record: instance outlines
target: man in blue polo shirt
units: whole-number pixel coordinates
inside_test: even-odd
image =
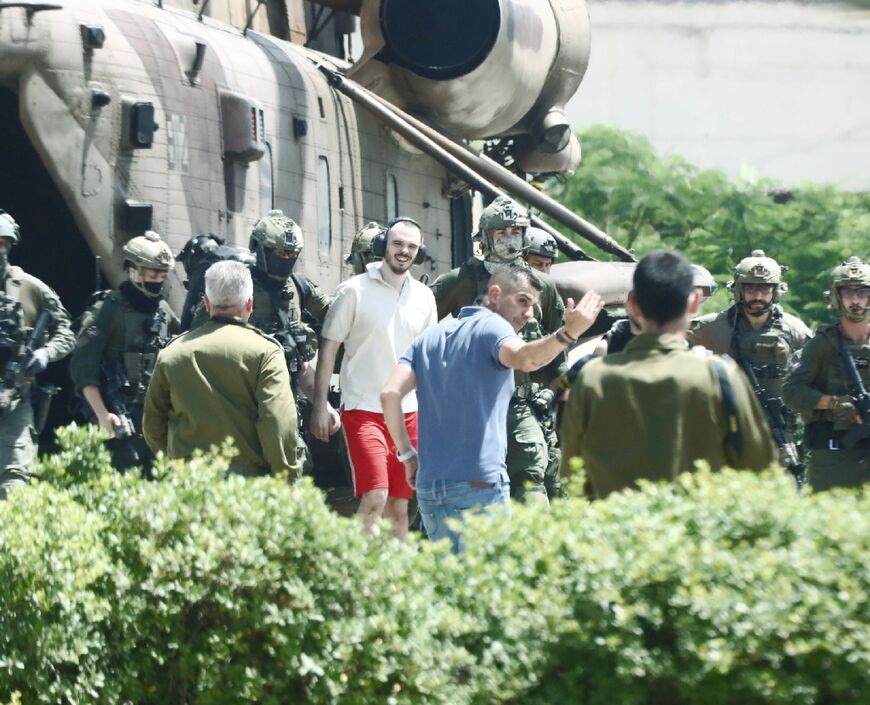
[[[526,343],[516,334],[531,318],[541,290],[527,269],[518,267],[492,275],[483,307],[463,307],[457,319],[447,320],[423,333],[402,356],[381,393],[385,422],[396,444],[398,458],[405,464],[408,483],[417,490],[418,504],[428,536],[433,540],[450,537],[455,551],[462,550],[458,534],[447,526],[447,518],[461,518],[465,510],[499,504],[509,517],[509,483],[506,470],[507,433],[506,424],[508,406],[514,387],[513,369],[531,371],[546,365],[591,326],[604,304],[596,292],[588,292],[577,305],[569,298],[563,327],[551,335]],[[402,418],[401,399],[416,388],[418,403],[419,453],[413,448]]]

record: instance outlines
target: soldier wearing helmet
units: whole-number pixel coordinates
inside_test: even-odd
[[[810,452],[809,483],[816,491],[835,487],[858,487],[870,481],[870,439],[864,438],[855,445],[844,443],[844,436],[862,420],[855,405],[857,390],[847,375],[847,356],[851,359],[866,390],[870,384],[870,321],[867,316],[870,305],[870,264],[857,257],[851,257],[832,270],[828,297],[831,308],[838,312],[840,319],[837,324],[821,328],[802,350],[797,364],[791,371],[784,385],[784,397],[787,404],[800,413],[806,424],[805,443]]]
[[[385,235],[387,229],[375,222],[370,222],[360,229],[353,239],[350,252],[345,258],[345,262],[351,265],[355,276],[364,273],[368,264],[375,262],[381,261],[382,257],[375,255],[372,249],[372,242],[379,236]]]
[[[28,482],[30,466],[37,454],[36,436],[40,429],[35,428],[34,408],[50,402],[50,395],[34,378],[51,363],[71,353],[74,343],[69,316],[55,292],[41,281],[8,262],[8,256],[14,245],[20,242],[20,229],[14,218],[4,211],[0,211],[0,343],[0,499],[4,499],[8,488]],[[33,330],[41,320],[39,329],[45,331],[34,341]]]
[[[564,323],[565,308],[550,276],[529,268],[523,257],[530,246],[529,229],[530,219],[526,210],[508,197],[498,197],[483,210],[479,222],[479,230],[475,237],[481,244],[483,259],[471,258],[461,266],[439,277],[432,286],[440,319],[451,313],[456,318],[461,308],[475,305],[485,295],[491,274],[519,266],[529,269],[541,288],[539,304],[535,309],[535,318],[518,332],[527,342],[556,332]],[[566,371],[566,357],[563,352],[542,369],[530,373],[517,371],[515,376],[516,388],[508,412],[508,448],[507,467],[511,485],[511,495],[518,500],[527,497],[548,505],[546,475],[549,464],[549,449],[543,424],[547,424],[552,398],[552,390]]]
[[[528,265],[534,269],[545,274],[549,275],[551,267],[558,254],[557,245],[555,239],[547,232],[539,228],[531,227],[526,229],[529,243],[525,258]]]
[[[304,247],[303,232],[299,225],[280,210],[271,210],[256,222],[251,232],[249,247],[255,259],[251,272],[254,285],[253,310],[249,323],[277,339],[283,347],[299,412],[298,417],[301,423],[307,409],[303,408],[303,401],[313,395],[313,369],[307,364],[317,353],[318,336],[330,304],[330,298],[321,292],[315,283],[293,270]],[[312,469],[311,456],[304,438],[304,432],[301,426],[296,446],[300,462],[307,473]],[[211,319],[201,303],[195,313],[192,328],[197,328]]]
[[[155,231],[148,231],[131,239],[122,247],[123,265],[128,278],[116,289],[99,293],[84,315],[70,364],[70,374],[77,394],[84,398],[83,411],[113,436],[109,443],[115,467],[121,470],[139,465],[148,474],[153,457],[140,432],[145,392],[159,351],[179,329],[179,320],[164,298],[167,275],[176,262],[169,247]]]
[[[794,362],[795,353],[802,348],[812,334],[809,328],[797,317],[783,310],[779,300],[788,287],[783,280],[784,268],[761,250],[754,250],[749,257],[742,259],[733,269],[733,281],[727,285],[734,295],[734,304],[723,312],[706,315],[694,320],[687,340],[694,345],[700,345],[717,354],[727,354],[737,361],[751,366],[765,395],[772,400],[781,401],[783,381]],[[786,409],[786,443],[781,448],[781,463],[796,473],[801,473],[800,462],[796,455],[793,439],[797,418]]]

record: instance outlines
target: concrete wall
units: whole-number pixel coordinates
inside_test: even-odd
[[[790,187],[804,181],[835,182],[847,188],[870,189],[870,12],[832,7],[811,7],[782,3],[673,3],[588,0],[592,26],[592,55],[586,78],[567,108],[569,118],[576,127],[602,122],[645,135],[662,153],[676,153],[701,166],[721,169],[734,176],[742,172],[771,177]]]

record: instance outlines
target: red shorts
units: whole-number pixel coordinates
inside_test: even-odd
[[[383,414],[362,410],[343,410],[341,416],[354,483],[355,495],[359,497],[374,489],[387,488],[389,497],[409,499],[413,496],[413,490],[407,483],[404,464],[396,458],[396,446],[386,426]],[[412,412],[404,415],[406,428],[415,448],[417,444],[417,412]]]

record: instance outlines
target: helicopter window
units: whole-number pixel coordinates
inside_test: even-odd
[[[328,159],[321,155],[318,159],[317,176],[317,198],[318,220],[318,250],[321,256],[328,256],[331,243],[331,208],[330,195],[331,191]]]
[[[266,212],[274,208],[273,173],[273,165],[272,148],[270,142],[266,141],[265,144],[264,157],[259,161],[260,175],[260,190],[261,212]]]
[[[388,222],[394,219],[398,216],[398,205],[399,201],[397,180],[395,174],[387,172],[386,177],[386,209],[385,220]]]

